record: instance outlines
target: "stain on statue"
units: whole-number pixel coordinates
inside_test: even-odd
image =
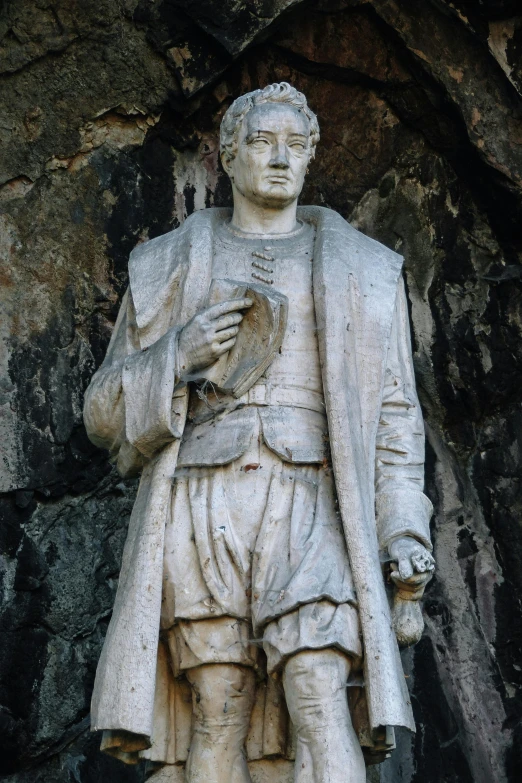
[[[355,230],[335,212],[322,207],[296,207],[319,137],[319,125],[304,96],[284,82],[241,96],[228,108],[221,125],[221,160],[233,186],[234,209],[208,209],[191,215],[179,229],[136,247],[129,260],[130,279],[106,357],[87,391],[84,416],[90,439],[111,451],[123,476],[142,474],[124,552],[114,611],[98,667],[92,705],[92,730],[103,730],[102,749],[131,764],[148,758],[154,780],[196,783],[242,783],[264,779],[302,783],[364,783],[366,763],[380,762],[394,749],[394,726],[415,728],[397,641],[414,642],[422,629],[418,600],[433,569],[429,528],[432,505],[423,493],[424,431],[414,380],[401,256]],[[382,571],[385,562],[394,564],[392,577],[398,588],[392,608]]]

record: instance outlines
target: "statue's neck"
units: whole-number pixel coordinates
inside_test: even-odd
[[[254,204],[246,199],[234,189],[234,209],[232,219],[232,226],[247,234],[268,235],[287,234],[295,230],[297,225],[296,213],[297,209],[297,199],[285,208],[274,209]]]

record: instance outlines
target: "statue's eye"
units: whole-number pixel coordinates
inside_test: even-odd
[[[290,143],[290,148],[293,150],[302,151],[306,149],[306,145],[302,142],[298,141],[295,141]]]
[[[257,137],[251,142],[256,148],[260,148],[260,149],[268,145],[270,145],[269,144],[268,140],[261,137]]]

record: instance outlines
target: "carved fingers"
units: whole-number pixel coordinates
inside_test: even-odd
[[[402,554],[399,559],[398,567],[400,576],[404,579],[410,578],[414,573],[414,569],[413,564],[410,558],[407,554]]]
[[[243,317],[242,313],[232,313],[226,316],[222,316],[211,322],[216,332],[218,332],[234,326],[240,323]]]
[[[392,541],[389,546],[389,552],[392,560],[396,562],[400,577],[404,580],[410,579],[414,574],[434,572],[435,564],[435,560],[429,551],[421,544],[413,538],[409,536],[403,536]]]
[[[410,558],[416,572],[421,573],[433,571],[435,567],[435,561],[432,555],[423,546],[419,545],[419,549],[414,552]]]
[[[246,309],[252,305],[252,299],[248,298],[239,298],[225,301],[212,306],[202,311],[197,315],[204,316],[209,320],[214,320],[235,311]]]
[[[220,331],[215,332],[215,339],[218,343],[222,343],[237,335],[239,328],[238,326],[234,326],[227,329],[224,329]]]
[[[243,315],[238,311],[243,310],[251,306],[252,300],[248,298],[238,298],[219,303],[203,310],[196,314],[181,331],[178,346],[181,368],[184,376],[188,376],[195,371],[208,366],[233,347]]]

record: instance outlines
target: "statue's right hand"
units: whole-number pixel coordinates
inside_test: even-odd
[[[252,298],[240,298],[225,301],[202,310],[191,319],[181,331],[178,344],[179,356],[178,366],[183,377],[188,376],[199,370],[212,364],[223,354],[233,347],[243,315],[238,311],[246,309],[252,305]]]

